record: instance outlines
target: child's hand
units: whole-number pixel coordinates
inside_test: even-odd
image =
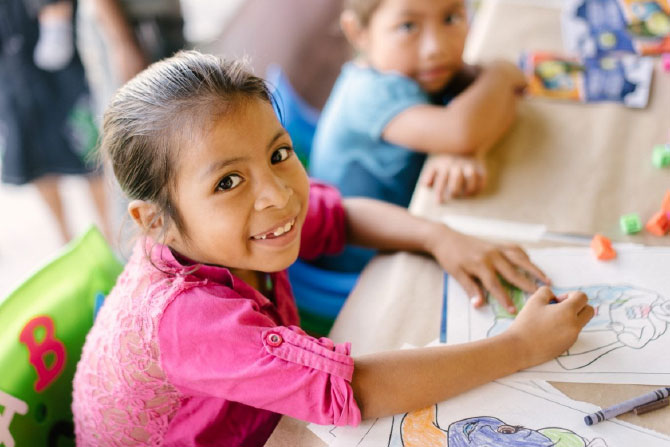
[[[435,193],[436,202],[440,203],[450,198],[474,195],[483,189],[486,183],[486,169],[483,160],[479,157],[469,157],[446,154],[434,155],[427,161],[419,183],[428,187],[432,187]]]
[[[443,225],[438,225],[437,230],[429,240],[430,251],[443,268],[459,282],[470,298],[475,307],[479,307],[485,304],[485,290],[489,291],[510,313],[516,313],[516,309],[509,295],[502,284],[498,276],[502,276],[508,282],[529,293],[535,292],[538,287],[532,277],[548,284],[552,281],[536,266],[532,263],[526,253],[519,247],[515,245],[500,245],[491,243],[456,232]]]
[[[527,80],[523,72],[515,65],[508,61],[502,60],[497,60],[487,66],[486,70],[502,82],[507,83],[515,93],[522,94],[525,90],[527,86]]]
[[[594,316],[594,310],[587,302],[588,298],[584,293],[576,291],[558,298],[559,303],[551,304],[557,299],[549,287],[542,287],[530,297],[508,331],[518,340],[523,349],[520,354],[526,358],[527,367],[533,366],[555,358],[574,344],[580,331],[584,326]]]

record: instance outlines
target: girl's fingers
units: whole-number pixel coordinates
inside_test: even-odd
[[[556,300],[557,302],[561,302],[568,298],[568,294],[566,293],[564,293],[556,296]]]
[[[532,262],[526,253],[519,246],[513,246],[502,250],[506,258],[515,265],[532,274],[532,275],[546,284],[551,284],[551,281],[545,273],[534,264]]]
[[[561,302],[573,307],[571,308],[578,314],[584,310],[588,305],[588,298],[583,292],[579,291],[569,293],[567,298]]]
[[[509,313],[516,314],[517,310],[507,292],[500,281],[494,269],[489,266],[484,266],[479,272],[477,276],[484,286],[499,302]]]
[[[437,199],[437,203],[441,203],[443,201],[443,197],[448,196],[447,186],[449,179],[448,171],[436,173],[434,184],[434,189]]]
[[[541,286],[536,292],[532,294],[528,301],[526,305],[530,303],[536,303],[544,305],[550,304],[552,302],[557,300],[557,298],[549,287],[545,286]]]
[[[501,255],[501,256],[494,258],[494,266],[501,275],[510,283],[526,292],[531,293],[537,291],[537,286],[534,281],[519,270],[505,257]]]
[[[421,177],[420,182],[420,184],[425,185],[423,186],[429,187],[433,186],[436,174],[436,170],[428,168]]]
[[[458,196],[462,195],[463,191],[464,183],[464,178],[462,170],[456,167],[455,167],[450,170],[449,177],[449,181],[448,188],[452,196]]]
[[[462,270],[459,270],[453,274],[454,279],[461,285],[469,297],[471,302],[474,307],[480,307],[484,304],[485,300],[485,296],[483,291],[479,285],[472,277]]]
[[[465,192],[467,195],[471,195],[477,192],[479,188],[479,182],[480,184],[479,176],[474,167],[470,164],[466,164],[463,168],[463,174],[465,181]]]
[[[580,323],[582,327],[591,320],[595,313],[595,311],[593,307],[589,305],[587,305],[577,314],[579,322]]]
[[[486,186],[488,178],[487,173],[487,171],[483,164],[479,163],[476,169],[477,175],[479,179],[479,190],[483,190]]]

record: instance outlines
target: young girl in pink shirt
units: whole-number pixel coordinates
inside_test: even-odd
[[[545,286],[534,294],[509,330],[493,338],[461,345],[374,354],[352,359],[348,343],[337,345],[327,338],[315,339],[301,330],[285,269],[300,256],[309,258],[340,251],[346,242],[387,250],[410,250],[430,254],[468,290],[479,290],[479,282],[511,307],[496,274],[527,291],[537,289],[527,274],[549,281],[520,248],[498,246],[461,235],[440,224],[412,216],[400,207],[368,199],[342,199],[335,189],[309,180],[272,108],[272,99],[263,81],[247,72],[240,62],[225,62],[196,52],[182,52],[145,70],[120,89],[105,115],[102,149],[130,202],[128,212],[143,232],[118,282],[107,298],[86,341],[74,381],[73,409],[78,446],[262,446],[283,414],[320,424],[357,425],[359,420],[418,409],[494,379],[553,358],[569,347],[593,313],[584,294],[575,292],[551,306],[552,294]]]

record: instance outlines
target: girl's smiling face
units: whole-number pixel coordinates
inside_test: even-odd
[[[203,136],[181,151],[176,167],[177,179],[173,200],[183,222],[184,232],[179,232],[173,224],[167,230],[166,244],[181,254],[197,262],[225,266],[232,269],[271,272],[285,269],[296,260],[299,251],[301,230],[307,211],[309,185],[305,170],[293,151],[290,137],[278,121],[271,104],[258,99],[244,99],[236,102],[207,129]]]

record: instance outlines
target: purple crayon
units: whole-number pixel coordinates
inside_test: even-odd
[[[651,392],[623,402],[617,404],[586,416],[584,418],[586,425],[591,425],[617,416],[630,411],[639,406],[652,402],[666,398],[670,396],[670,387],[664,387]]]

